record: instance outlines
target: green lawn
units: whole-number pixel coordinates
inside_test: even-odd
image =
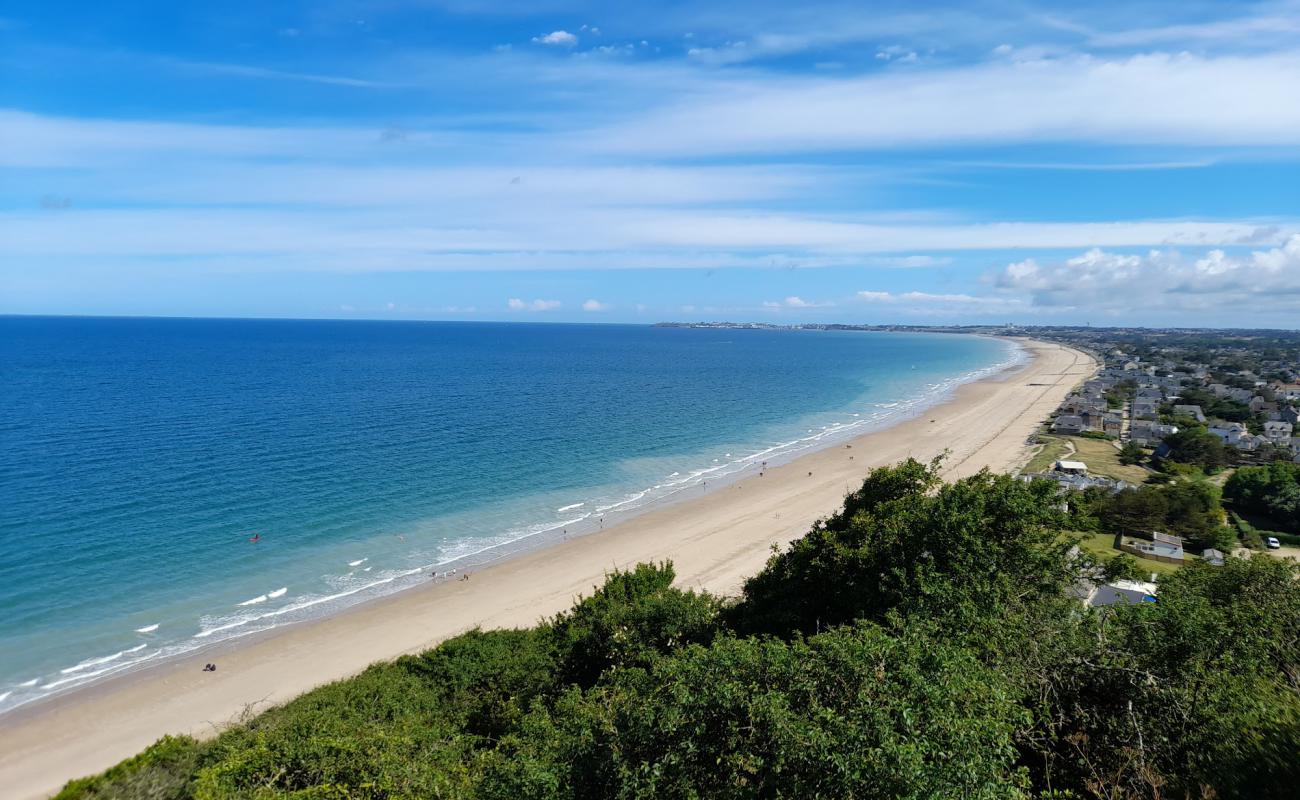
[[[1068,437],[1077,450],[1072,459],[1081,461],[1087,465],[1090,473],[1138,484],[1144,483],[1149,475],[1147,471],[1137,466],[1122,465],[1119,461],[1119,452],[1110,441],[1076,437]]]
[[[1039,438],[1042,443],[1038,451],[1020,472],[1027,474],[1039,473],[1050,470],[1056,461],[1064,457],[1069,451],[1069,446],[1065,440],[1059,437],[1043,435],[1040,434]]]

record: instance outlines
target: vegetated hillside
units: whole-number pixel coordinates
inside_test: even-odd
[[[1293,798],[1300,783],[1300,595],[1295,564],[1261,556],[1217,568],[1195,563],[1162,581],[1159,603],[1088,611],[1067,593],[1088,565],[1060,534],[1055,486],[985,473],[940,487],[935,464],[911,462],[873,472],[840,512],[772,559],[735,602],[672,588],[672,565],[644,565],[616,575],[565,614],[527,630],[471,632],[420,655],[374,666],[358,677],[321,688],[205,742],[170,737],[105,774],[69,784],[63,798],[671,798],[675,797],[910,798]]]

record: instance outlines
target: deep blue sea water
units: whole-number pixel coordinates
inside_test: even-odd
[[[425,580],[429,571],[479,564],[523,547],[609,525],[651,506],[705,491],[755,469],[914,413],[955,386],[1017,358],[1011,344],[986,338],[918,334],[677,329],[640,326],[0,317],[0,711],[184,652],[320,614]]]

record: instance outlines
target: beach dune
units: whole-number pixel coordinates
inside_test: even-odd
[[[431,585],[370,603],[332,617],[287,628],[225,649],[112,680],[82,692],[23,708],[0,718],[0,782],[5,797],[19,800],[49,796],[69,779],[100,771],[168,734],[210,735],[241,715],[285,701],[313,687],[354,674],[373,662],[419,651],[471,628],[528,626],[569,606],[577,594],[590,592],[608,571],[648,561],[673,560],[681,586],[732,594],[765,563],[772,545],[781,545],[805,533],[816,519],[832,514],[870,468],[912,457],[926,460],[947,450],[947,476],[962,477],[987,467],[999,472],[1016,469],[1028,456],[1027,438],[1075,385],[1092,373],[1096,364],[1088,355],[1052,343],[1024,342],[1032,361],[1014,372],[960,387],[949,401],[897,426],[806,456],[687,501],[655,510],[599,533],[560,543],[472,573],[472,579]],[[219,664],[216,672],[201,671],[207,660]]]

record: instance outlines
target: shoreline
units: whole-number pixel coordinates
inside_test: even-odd
[[[152,641],[135,638],[112,655],[88,651],[60,666],[63,676],[48,674],[12,688],[25,690],[8,707],[3,701],[16,692],[0,693],[0,724],[16,715],[31,714],[85,697],[99,689],[164,669],[177,662],[216,656],[289,627],[310,623],[406,591],[425,589],[432,582],[445,582],[450,574],[481,570],[572,538],[595,534],[656,510],[718,492],[758,472],[902,423],[948,401],[956,389],[964,384],[1014,372],[1029,359],[1026,348],[1004,337],[969,334],[1006,348],[1007,357],[987,366],[938,378],[886,404],[859,398],[850,410],[810,412],[774,438],[764,437],[747,445],[734,441],[727,446],[745,453],[736,459],[728,452],[723,462],[700,449],[697,462],[674,464],[682,471],[624,487],[613,493],[587,495],[583,501],[555,509],[556,518],[533,517],[504,533],[473,541],[472,548],[451,556],[437,555],[430,561],[383,565],[368,583],[333,586],[325,593],[297,592],[283,604],[255,605],[273,598],[273,594],[234,604],[247,611],[223,609],[226,614],[200,615],[198,632],[188,638]],[[265,586],[302,583],[279,575],[268,578]],[[43,680],[40,690],[53,689],[42,693],[26,687]],[[169,631],[176,630],[175,619],[166,620]]]
[[[768,468],[763,476],[745,475],[700,497],[679,499],[593,533],[519,552],[473,572],[473,580],[430,583],[370,600],[329,616],[261,632],[64,695],[18,708],[0,717],[0,781],[18,798],[47,796],[71,778],[97,772],[137,752],[166,733],[209,734],[234,717],[283,702],[314,687],[354,674],[375,662],[422,650],[468,629],[525,626],[567,608],[575,595],[589,593],[610,569],[652,560],[674,560],[681,586],[731,595],[764,564],[771,548],[803,535],[816,519],[831,513],[870,468],[914,456],[925,460],[949,448],[944,477],[962,477],[985,467],[1007,472],[1028,459],[1027,437],[1071,389],[1093,371],[1094,361],[1088,355],[1054,344],[1018,339],[1030,361],[958,387],[944,399],[914,416]],[[200,660],[216,660],[219,672],[202,673]]]

